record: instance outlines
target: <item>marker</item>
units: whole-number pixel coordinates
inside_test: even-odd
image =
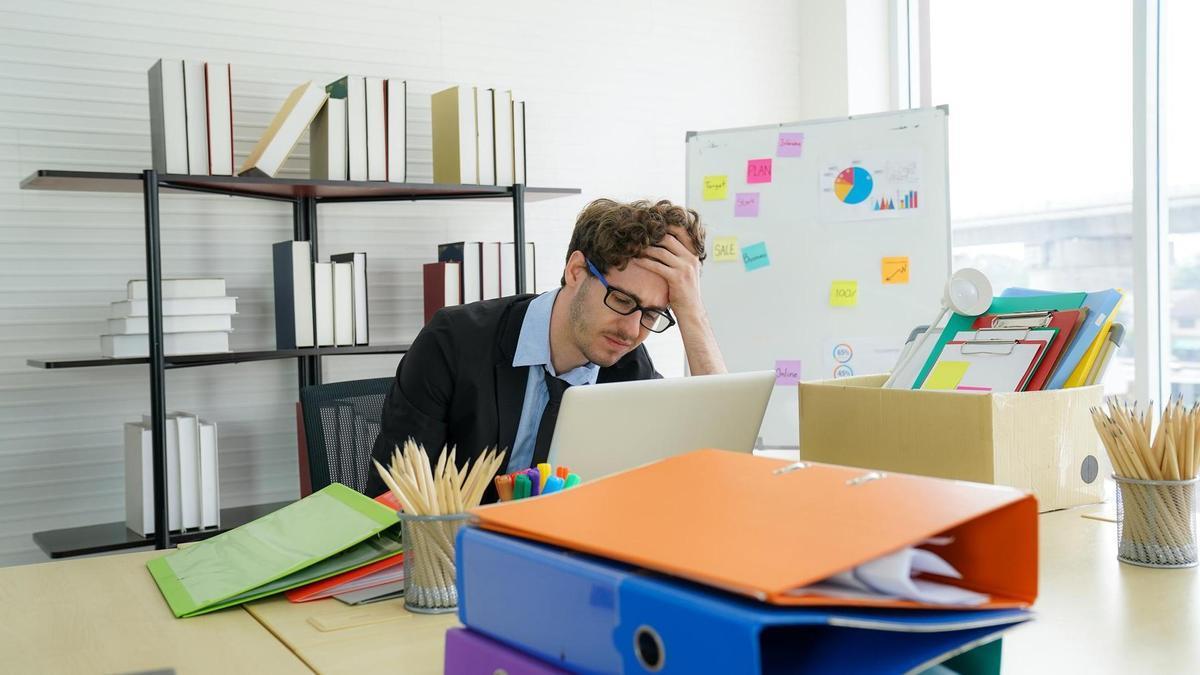
[[[494,481],[499,497],[501,501],[509,501],[513,499],[514,495],[514,487],[513,478],[508,475],[501,475],[495,477]]]
[[[523,473],[518,473],[515,479],[514,499],[522,499],[530,496],[530,481],[529,476]]]
[[[542,494],[548,494],[562,490],[564,487],[565,481],[561,478],[557,476],[550,476],[547,480]]]
[[[571,473],[566,479],[564,489],[575,487],[581,483],[581,480],[578,474]]]
[[[526,496],[536,496],[541,494],[541,481],[540,472],[536,469],[529,469],[524,472],[530,481],[530,493]]]
[[[564,466],[558,466],[554,474],[565,481],[570,473],[568,468]]]
[[[539,489],[543,492],[545,487],[548,477],[552,475],[551,465],[548,463],[539,463],[536,468],[539,474]]]

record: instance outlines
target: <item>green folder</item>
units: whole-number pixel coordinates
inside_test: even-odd
[[[997,314],[1042,311],[1055,311],[1080,308],[1087,297],[1087,293],[1063,293],[1021,297],[995,297],[986,314]],[[944,347],[959,331],[970,330],[977,317],[963,316],[952,312],[948,322],[930,353],[926,363],[914,382],[912,389],[920,389],[933,366],[937,361]]]
[[[148,562],[147,566],[175,617],[190,617],[262,597],[334,575],[395,553],[400,545],[394,534],[384,532],[397,525],[398,520],[394,511],[346,486],[335,483],[323,489],[268,515],[212,538]]]

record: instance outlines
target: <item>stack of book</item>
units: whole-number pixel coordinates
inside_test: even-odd
[[[459,85],[433,94],[431,103],[434,183],[496,185],[528,184],[526,153],[526,102],[516,100],[511,90]]]
[[[162,280],[162,295],[164,355],[174,355],[228,352],[232,315],[236,313],[236,297],[226,295],[225,279],[219,278],[175,278]],[[112,302],[107,334],[100,335],[102,356],[114,358],[145,357],[149,352],[149,312],[148,287],[145,279],[129,280],[127,287],[127,300]]]
[[[169,529],[173,531],[214,528],[220,526],[220,503],[217,432],[216,425],[188,412],[174,412],[167,415],[165,445],[168,475],[167,489]],[[128,529],[142,536],[149,536],[155,532],[153,500],[153,460],[150,416],[144,416],[142,422],[125,424],[126,521]]]
[[[153,168],[160,173],[214,175],[233,175],[233,154],[231,74],[230,64],[174,59],[161,59],[148,70],[152,155]]]
[[[312,262],[311,246],[309,241],[283,241],[273,245],[276,345],[277,349],[293,349],[318,346],[348,346],[369,344],[368,296],[367,286],[366,255],[363,251],[332,255],[329,262]]]
[[[461,241],[438,245],[438,262],[424,264],[423,269],[425,321],[429,321],[435,311],[443,307],[516,295],[515,257],[515,242],[469,242]],[[525,269],[526,291],[535,293],[537,286],[536,244],[526,241]]]

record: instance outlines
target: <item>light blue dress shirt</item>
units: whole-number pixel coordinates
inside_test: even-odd
[[[555,372],[551,361],[550,340],[550,321],[552,308],[559,290],[555,289],[540,295],[531,301],[523,321],[513,361],[513,367],[528,367],[528,376],[520,420],[511,456],[506,469],[508,473],[529,468],[533,458],[538,428],[549,398],[545,377],[558,377],[573,386],[594,384],[598,378],[599,366],[588,363],[561,374]]]

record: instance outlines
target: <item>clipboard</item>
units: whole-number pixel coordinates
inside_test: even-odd
[[[1050,341],[1047,351],[1023,391],[1036,391],[1043,390],[1078,329],[1089,311],[1084,308],[1079,309],[984,315],[979,317],[973,324],[974,329],[993,329],[1022,327],[1035,328],[1044,327],[1057,329],[1058,333],[1056,338]]]
[[[1031,378],[1048,348],[1048,342],[1044,340],[985,340],[948,341],[921,389],[926,390],[954,390],[972,393],[1002,393],[1022,391]]]

